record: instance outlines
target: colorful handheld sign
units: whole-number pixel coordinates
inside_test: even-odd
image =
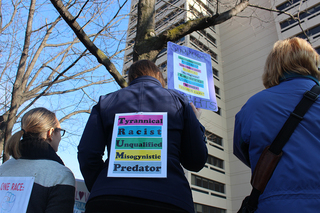
[[[0,177],[0,212],[14,212],[25,213],[27,209],[33,186],[34,182],[34,177]]]
[[[90,193],[87,188],[83,180],[76,179],[76,183],[75,198],[74,210],[73,213],[84,213],[85,211],[85,206],[90,194]]]
[[[137,177],[166,178],[167,172],[167,113],[160,112],[148,113],[140,112],[138,113],[126,113],[116,114],[114,124],[111,146],[108,173],[108,177]]]
[[[189,101],[193,102],[196,107],[210,110],[214,111],[218,111],[215,94],[212,70],[211,59],[210,55],[187,47],[181,46],[171,42],[168,42],[167,47],[167,59],[168,81],[168,88],[177,90],[180,93],[187,97]]]

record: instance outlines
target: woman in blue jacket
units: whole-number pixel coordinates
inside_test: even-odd
[[[140,212],[194,212],[192,196],[190,188],[181,165],[186,169],[193,171],[198,171],[202,169],[207,159],[207,151],[204,134],[204,128],[197,119],[201,113],[181,95],[175,91],[164,88],[165,83],[160,71],[152,61],[143,60],[135,63],[129,68],[129,83],[128,87],[107,95],[101,96],[98,104],[94,106],[82,136],[78,149],[78,157],[81,171],[90,194],[86,207],[86,212],[125,212],[133,210]],[[106,146],[109,157],[115,114],[120,113],[133,113],[135,112],[167,112],[168,120],[168,126],[167,173],[167,178],[122,178],[108,177],[108,158],[105,163],[102,159]]]
[[[299,38],[293,38],[276,42],[272,50],[267,59],[263,76],[263,83],[266,89],[251,97],[236,116],[234,135],[234,154],[243,162],[250,167],[253,173],[260,156],[265,147],[271,144],[290,114],[302,98],[305,92],[309,90],[315,85],[319,85],[319,81],[320,73],[318,69],[320,62],[319,56],[307,41]],[[320,159],[320,98],[311,107],[295,130],[283,149],[283,154],[276,168],[263,193],[259,198],[258,209],[255,211],[259,213],[282,212],[318,212],[320,208],[320,169],[319,165]]]

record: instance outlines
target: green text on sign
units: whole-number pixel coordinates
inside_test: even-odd
[[[116,140],[116,144],[115,148],[118,149],[162,149],[162,138],[117,138]]]
[[[188,59],[180,56],[178,56],[179,59],[184,60],[191,63],[201,66],[201,63]]]

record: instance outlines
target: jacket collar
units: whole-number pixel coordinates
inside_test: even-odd
[[[30,159],[37,160],[39,159],[52,160],[64,165],[63,161],[61,159],[56,153],[49,143],[45,141],[29,137],[24,135],[23,139],[19,142],[19,146],[21,154],[21,159]]]
[[[141,76],[133,80],[130,84],[131,85],[137,84],[138,83],[145,82],[152,83],[158,85],[162,87],[161,83],[160,82],[160,81],[153,77],[149,76]]]
[[[280,82],[286,81],[286,80],[294,78],[305,78],[313,80],[317,85],[320,85],[319,82],[319,80],[313,76],[309,75],[302,75],[297,73],[291,72],[287,73],[285,73],[284,76],[279,79]]]

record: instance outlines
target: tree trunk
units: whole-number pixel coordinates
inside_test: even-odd
[[[9,137],[11,136],[13,127],[17,119],[17,113],[20,106],[23,101],[23,97],[24,87],[23,89],[22,84],[24,77],[24,72],[26,68],[26,63],[28,55],[28,52],[30,44],[30,39],[32,31],[32,26],[34,14],[35,10],[36,0],[31,0],[27,23],[27,26],[25,34],[25,40],[22,54],[21,55],[15,81],[13,86],[11,104],[8,115],[8,118],[6,122],[6,127],[4,132],[4,136],[0,143],[0,145],[4,151],[3,153],[3,162],[7,161],[9,159],[9,155],[4,150],[5,144]]]
[[[8,110],[5,114],[0,116],[0,141],[3,143],[5,136],[5,132],[7,124]],[[1,146],[0,147],[1,153],[0,151],[1,155],[3,150],[4,150],[4,147],[3,145]]]
[[[155,0],[140,0],[138,4],[138,10],[137,29],[137,33],[136,35],[133,56],[133,61],[145,59],[152,60],[154,61],[159,51],[156,43],[154,42],[158,40],[155,33]]]

